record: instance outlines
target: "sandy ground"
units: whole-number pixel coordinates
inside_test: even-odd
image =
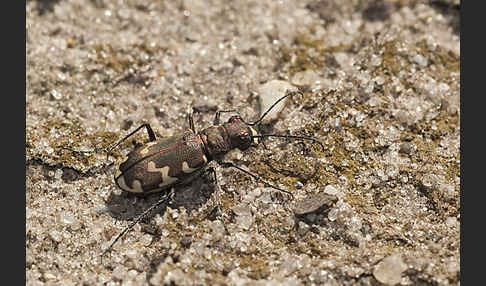
[[[254,1],[82,1],[39,1],[26,2],[26,285],[447,285],[460,285],[460,84],[459,1]],[[289,85],[303,92],[289,98],[277,119],[260,125],[260,132],[311,136],[321,141],[323,147],[308,141],[268,138],[262,147],[231,151],[225,159],[294,194],[293,198],[262,184],[232,168],[223,168],[211,161],[218,177],[222,216],[215,213],[216,183],[206,172],[196,177],[189,184],[176,187],[172,201],[159,207],[118,242],[102,260],[100,254],[131,221],[160,198],[162,194],[140,197],[120,191],[112,180],[118,165],[137,143],[147,142],[148,136],[142,131],[110,154],[81,155],[65,149],[89,150],[105,148],[143,123],[150,123],[160,141],[188,128],[186,112],[192,106],[198,130],[212,125],[215,110],[236,109],[248,122],[255,121],[265,109],[263,102],[274,101]]]

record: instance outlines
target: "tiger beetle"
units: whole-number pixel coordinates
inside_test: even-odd
[[[117,236],[107,249],[103,252],[102,256],[111,250],[115,243],[153,210],[163,203],[169,200],[173,192],[173,186],[190,182],[198,172],[205,168],[214,175],[215,184],[219,190],[214,168],[207,166],[209,162],[214,161],[224,168],[234,168],[261,182],[265,185],[282,192],[292,195],[292,193],[266,182],[258,176],[237,166],[231,162],[223,161],[224,155],[233,149],[237,148],[242,151],[263,142],[265,137],[274,137],[310,140],[323,146],[321,142],[312,137],[304,136],[272,134],[261,134],[252,127],[258,127],[266,115],[281,101],[287,97],[301,92],[289,92],[278,100],[256,121],[252,123],[246,123],[240,115],[231,116],[226,123],[220,124],[220,113],[233,112],[238,113],[234,110],[222,110],[216,112],[213,125],[198,132],[195,127],[192,112],[188,112],[189,129],[180,134],[157,141],[154,132],[149,124],[143,124],[114,144],[102,150],[108,154],[126,140],[140,130],[146,128],[150,141],[135,148],[120,165],[115,175],[115,183],[123,191],[138,194],[156,193],[170,189],[163,197],[141,214]],[[77,151],[67,148],[72,151],[84,153],[96,152],[98,151]],[[219,209],[219,198],[217,203]]]

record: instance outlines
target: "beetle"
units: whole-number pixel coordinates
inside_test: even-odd
[[[197,132],[194,127],[192,115],[189,115],[190,128],[181,134],[157,141],[149,124],[141,126],[146,128],[151,141],[142,145],[131,152],[128,157],[119,167],[115,176],[115,181],[118,187],[124,191],[141,194],[159,192],[191,179],[191,174],[204,168],[209,162],[214,160],[221,163],[222,156],[234,148],[238,148],[243,151],[258,144],[257,138],[258,134],[256,130],[246,124],[240,116],[233,116],[225,123],[220,125],[216,119],[214,125]]]
[[[310,140],[319,144],[323,147],[322,143],[313,137],[292,135],[268,134],[261,134],[253,127],[259,125],[265,116],[281,101],[287,97],[295,94],[297,92],[290,92],[280,98],[256,121],[252,123],[246,123],[240,115],[231,116],[227,122],[220,124],[220,114],[227,112],[237,112],[233,110],[225,110],[217,111],[212,125],[198,132],[195,127],[192,112],[188,113],[189,128],[181,134],[166,138],[158,141],[149,123],[143,124],[109,148],[103,149],[110,154],[112,150],[140,130],[146,129],[150,141],[135,148],[119,166],[114,179],[117,186],[124,191],[137,194],[147,194],[159,192],[169,189],[176,185],[189,182],[194,178],[194,174],[197,174],[207,166],[209,162],[214,161],[224,168],[231,167],[239,170],[270,187],[291,195],[292,194],[263,180],[259,177],[229,162],[223,161],[224,155],[233,149],[237,148],[243,151],[259,145],[267,137],[277,137]],[[110,251],[115,243],[137,223],[157,207],[169,199],[173,191],[165,193],[163,197],[140,215],[118,235],[102,255]],[[216,181],[216,176],[213,167],[208,167],[213,173]]]

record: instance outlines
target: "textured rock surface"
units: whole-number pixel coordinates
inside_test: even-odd
[[[455,0],[421,4],[414,1],[145,1],[26,1],[26,285],[158,285],[162,283],[181,285],[376,285],[381,281],[409,285],[459,285],[460,210],[460,113],[459,2]],[[132,219],[160,198],[156,195],[140,198],[120,192],[113,181],[116,165],[134,146],[128,141],[107,158],[106,153],[87,156],[70,152],[65,146],[83,150],[102,149],[145,122],[150,123],[159,137],[172,135],[188,127],[185,113],[190,105],[196,109],[195,123],[199,129],[212,123],[216,109],[235,109],[249,121],[256,120],[261,112],[258,95],[259,87],[275,79],[304,88],[303,93],[287,100],[280,119],[264,126],[265,132],[314,136],[324,143],[324,150],[315,144],[268,138],[263,146],[243,152],[236,150],[226,156],[238,165],[295,194],[293,200],[233,170],[215,166],[220,184],[223,219],[214,219],[214,187],[209,176],[197,177],[193,184],[179,187],[169,207],[163,205],[116,244],[113,251],[101,260],[99,254]],[[324,192],[339,198],[327,211],[308,214],[307,220],[296,221],[291,207],[296,201]],[[382,263],[399,256],[397,267],[387,270]],[[143,132],[134,138],[138,143],[149,140]]]

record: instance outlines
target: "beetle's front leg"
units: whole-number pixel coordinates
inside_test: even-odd
[[[236,110],[220,110],[215,113],[215,118],[213,122],[213,125],[220,125],[220,114],[223,113],[234,112],[238,113],[237,112]]]
[[[193,108],[188,108],[187,115],[189,126],[189,127],[193,132],[194,133],[196,134],[196,132],[193,116]]]

